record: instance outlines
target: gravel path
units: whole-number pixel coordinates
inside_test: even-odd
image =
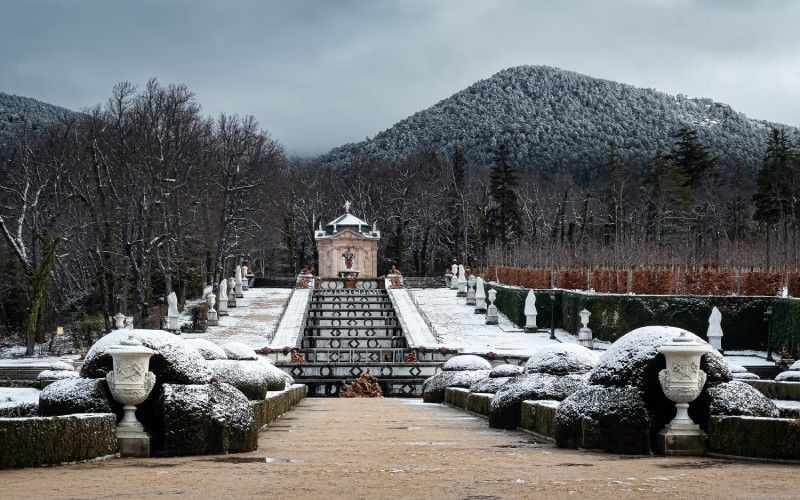
[[[797,498],[797,466],[752,463],[703,458],[632,457],[558,449],[537,442],[527,433],[490,430],[485,420],[448,407],[398,399],[307,399],[261,434],[257,452],[235,455],[153,459],[120,459],[34,469],[0,471],[3,498],[79,498],[188,496],[192,497],[363,498],[386,497],[443,498],[629,498],[633,497],[664,498]]]

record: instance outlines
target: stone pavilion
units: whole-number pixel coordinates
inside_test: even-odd
[[[342,277],[348,275],[363,278],[377,278],[377,252],[380,234],[375,224],[372,225],[350,213],[351,202],[344,203],[345,213],[330,222],[323,228],[321,221],[319,229],[315,233],[315,238],[319,259],[318,275],[323,278]]]

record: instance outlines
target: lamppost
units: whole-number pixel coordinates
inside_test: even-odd
[[[549,295],[551,302],[551,307],[550,314],[551,318],[550,325],[550,340],[556,340],[555,331],[555,323],[554,319],[555,305],[555,294],[552,290]]]
[[[766,361],[775,361],[772,355],[771,332],[771,317],[773,313],[772,306],[768,306],[764,314],[764,320],[767,324],[768,333],[767,344],[767,354]]]

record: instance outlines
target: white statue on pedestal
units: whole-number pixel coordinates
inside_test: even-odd
[[[472,275],[470,275],[467,281],[467,288],[466,305],[470,305],[474,306],[476,303],[476,292],[475,288],[476,284],[476,278]]]
[[[242,298],[243,296],[242,270],[242,265],[237,265],[235,269],[234,288],[236,298]]]
[[[207,305],[208,303],[207,324],[209,326],[218,326],[218,316],[217,312],[214,307],[216,298],[216,294],[210,293],[206,297]]]
[[[450,288],[453,289],[457,289],[457,287],[458,265],[454,263],[451,267],[451,272],[452,276],[450,282]]]
[[[582,326],[578,333],[578,338],[579,344],[590,349],[594,348],[593,347],[593,335],[591,330],[588,326],[589,319],[591,312],[584,308],[579,314]]]
[[[490,304],[487,309],[485,324],[490,325],[497,325],[499,321],[498,312],[497,308],[494,304],[496,297],[496,289],[490,289],[488,293],[488,297]]]
[[[721,343],[723,335],[723,331],[721,325],[722,315],[718,308],[714,306],[708,321],[709,324],[707,334],[708,341],[711,346],[719,351],[722,351],[722,347]]]
[[[180,314],[178,310],[178,304],[177,297],[175,292],[171,292],[167,297],[168,307],[168,317],[167,330],[172,331],[178,331],[180,328]]]
[[[457,290],[458,288],[457,297],[467,297],[467,285],[466,272],[462,263],[458,267],[458,271]]]
[[[237,298],[235,290],[235,280],[233,277],[229,277],[226,282],[227,284],[228,308],[237,308],[236,298]]]
[[[530,290],[526,297],[524,308],[524,312],[526,319],[526,323],[524,329],[525,332],[533,332],[537,331],[537,314],[538,314],[535,303],[536,303],[536,296],[533,290]]]
[[[242,290],[244,291],[248,291],[249,289],[249,271],[250,273],[248,266],[244,265],[241,266],[242,286]]]
[[[484,280],[480,277],[476,278],[475,292],[475,314],[482,314],[486,313],[487,306],[486,301],[486,295],[484,287]]]
[[[218,293],[219,300],[218,311],[218,316],[228,316],[227,305],[228,301],[227,290],[227,280],[223,278],[219,284]]]

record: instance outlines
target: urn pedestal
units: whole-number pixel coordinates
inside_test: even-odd
[[[145,347],[132,336],[117,345],[110,347],[108,351],[113,360],[113,371],[108,372],[106,378],[108,385],[115,400],[122,404],[124,413],[122,419],[117,426],[116,433],[120,455],[124,457],[150,457],[150,437],[136,417],[136,405],[143,403],[150,393],[155,383],[155,375],[148,370],[150,357],[157,352]]]
[[[475,306],[476,304],[476,292],[475,288],[476,284],[476,280],[474,276],[470,275],[467,281],[467,286],[466,305],[470,305]]]
[[[485,320],[485,325],[497,325],[499,321],[499,317],[497,308],[494,304],[496,297],[496,291],[492,288],[488,293],[488,297],[490,304],[487,309]]]
[[[659,380],[665,395],[676,404],[676,417],[660,431],[657,440],[658,451],[668,455],[704,455],[707,447],[707,436],[688,414],[689,403],[699,396],[705,384],[707,376],[700,368],[701,356],[709,351],[709,346],[686,336],[684,331],[678,336],[658,349],[665,356],[667,367],[659,373]]]

